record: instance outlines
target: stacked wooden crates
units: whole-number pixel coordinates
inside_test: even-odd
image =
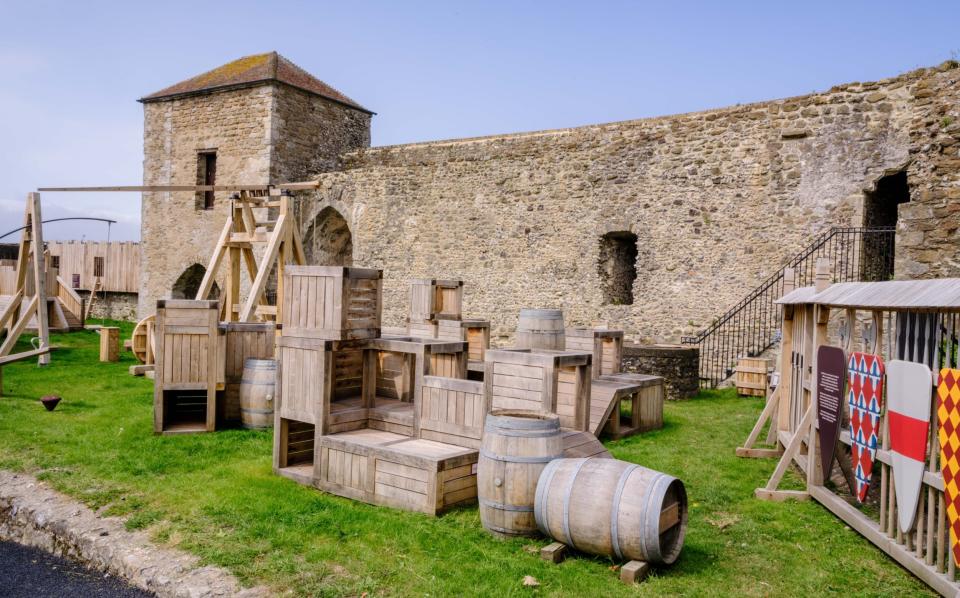
[[[490,321],[478,319],[463,319],[462,309],[464,285],[462,280],[412,279],[411,283],[410,302],[410,313],[407,324],[407,334],[414,338],[437,339],[451,341],[462,341],[468,343],[468,371],[482,374],[485,351],[490,347]]]
[[[284,290],[280,335],[277,339],[278,379],[275,403],[274,466],[276,473],[306,484],[313,484],[317,438],[327,434],[366,427],[367,411],[362,404],[363,348],[367,340],[380,335],[382,270],[327,266],[290,266],[284,269]]]

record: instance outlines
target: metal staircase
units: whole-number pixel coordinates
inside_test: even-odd
[[[780,311],[774,301],[782,295],[785,269],[794,269],[797,287],[813,285],[815,265],[819,258],[826,258],[831,262],[834,282],[870,281],[887,280],[893,276],[895,227],[855,228],[843,228],[835,227],[821,234],[807,247],[789,260],[782,267],[706,328],[694,336],[683,337],[681,343],[699,346],[699,370],[701,386],[714,388],[733,374],[733,370],[739,357],[756,357],[777,343],[780,337]]]

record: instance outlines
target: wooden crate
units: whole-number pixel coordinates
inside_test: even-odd
[[[466,341],[468,345],[468,361],[482,362],[486,351],[490,346],[490,322],[485,320],[470,319],[468,320],[441,320],[437,322],[437,338],[441,340]]]
[[[416,321],[411,318],[408,322],[407,335],[414,338],[433,339],[438,338],[438,325],[436,322],[422,321]]]
[[[381,318],[382,270],[332,266],[287,266],[284,270],[284,288],[282,312],[282,335],[294,337],[333,340],[351,340],[375,338],[380,334]]]
[[[663,406],[665,395],[665,386],[663,377],[640,374],[627,374],[603,375],[595,384],[613,383],[627,387],[627,392],[620,394],[613,410],[603,423],[603,432],[613,440],[663,427]]]
[[[490,409],[514,409],[538,411],[559,415],[561,427],[586,431],[589,425],[589,414],[591,395],[591,370],[592,354],[544,349],[522,349],[494,350],[486,351],[484,381]]]
[[[218,372],[218,320],[219,306],[217,301],[161,300],[157,302],[156,325],[156,360],[154,388],[154,429],[156,433],[172,433],[214,431],[216,419],[216,396]]]
[[[319,441],[315,485],[323,491],[373,504],[436,515],[453,506],[476,500],[476,466],[479,451],[423,439],[410,439],[399,435],[377,430],[360,430],[322,437]]]
[[[385,355],[393,354],[393,366],[389,367],[387,374],[379,375],[380,381],[365,384],[363,390],[363,404],[371,410],[368,425],[372,427],[418,437],[417,419],[424,375],[431,375],[461,378],[466,378],[466,342],[456,342],[434,341],[406,337],[373,339],[366,344],[365,372],[376,372],[379,364],[384,363]],[[397,382],[403,386],[396,387]]]
[[[769,360],[764,358],[740,358],[736,367],[735,384],[739,395],[744,396],[753,396],[766,397],[769,381],[768,375],[769,369]]]
[[[593,356],[592,370],[594,380],[603,375],[615,374],[621,371],[624,332],[619,330],[612,330],[601,328],[586,328],[577,327],[565,329],[565,336],[566,350],[592,352]]]
[[[100,337],[100,362],[115,362],[119,361],[119,333],[120,329],[116,327],[101,327],[99,331]]]
[[[434,376],[423,376],[422,394],[419,404],[419,420],[420,438],[476,449],[480,448],[485,416],[489,409],[487,403],[484,384],[476,381]]]
[[[222,322],[219,326],[223,350],[223,377],[224,389],[218,398],[217,417],[220,422],[238,422],[240,418],[239,389],[243,372],[244,362],[247,358],[274,359],[275,353],[276,326],[273,322],[261,323]]]
[[[454,280],[414,279],[411,282],[410,321],[419,323],[445,319],[460,320],[462,313],[463,281]]]

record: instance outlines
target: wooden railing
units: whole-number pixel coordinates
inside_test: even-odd
[[[84,311],[85,305],[84,299],[70,287],[62,277],[57,276],[56,280],[57,284],[56,295],[60,300],[63,308],[71,312],[79,320],[81,324],[84,324],[86,315]]]

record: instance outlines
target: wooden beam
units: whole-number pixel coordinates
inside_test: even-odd
[[[31,212],[32,222],[32,236],[34,264],[35,295],[38,299],[36,312],[37,320],[37,329],[40,340],[40,349],[49,345],[49,328],[47,302],[46,275],[42,225],[40,194],[36,192],[28,193],[28,208]],[[48,365],[50,360],[49,352],[39,356],[38,365]]]
[[[27,307],[20,315],[19,319],[14,323],[2,345],[0,345],[0,357],[8,355],[17,341],[20,335],[26,327],[31,317],[33,316],[38,304],[38,298],[35,294],[29,302]]]
[[[51,349],[49,346],[38,349],[31,350],[11,355],[0,357],[0,366],[2,366],[15,362],[50,353]]]
[[[267,247],[266,253],[261,261],[261,265],[253,283],[246,301],[240,315],[240,322],[251,322],[254,315],[255,306],[264,292],[270,269],[278,254],[280,246],[284,239],[287,224],[285,215],[280,215]]]
[[[811,428],[815,413],[815,410],[811,404],[806,411],[799,425],[780,460],[776,469],[764,489],[768,491],[775,491],[787,469],[798,452],[806,436],[809,432]]]
[[[764,426],[776,410],[778,406],[780,395],[780,385],[771,395],[768,399],[766,404],[752,430],[742,448],[745,449],[752,449]],[[740,456],[740,448],[737,448],[737,455]]]
[[[3,312],[0,312],[0,329],[3,329],[7,324],[8,320],[12,319],[14,313],[18,308],[23,299],[24,290],[22,288],[17,290],[11,301],[7,306]]]
[[[755,497],[762,500],[766,500],[776,502],[783,502],[789,500],[795,500],[802,501],[810,499],[809,493],[805,491],[783,490],[768,490],[764,488],[757,488],[755,491]]]
[[[195,299],[200,300],[206,300],[211,290],[217,274],[219,270],[222,259],[226,251],[226,240],[230,235],[232,231],[234,223],[232,217],[228,217],[223,229],[217,242],[214,251],[196,295]]]
[[[275,185],[245,185],[241,184],[235,185],[146,185],[112,186],[68,187],[40,187],[37,191],[46,192],[182,192],[187,191],[191,192],[200,191],[268,191],[272,189],[293,191],[304,190],[311,190],[319,188],[319,181],[305,181],[301,182],[282,183]]]

